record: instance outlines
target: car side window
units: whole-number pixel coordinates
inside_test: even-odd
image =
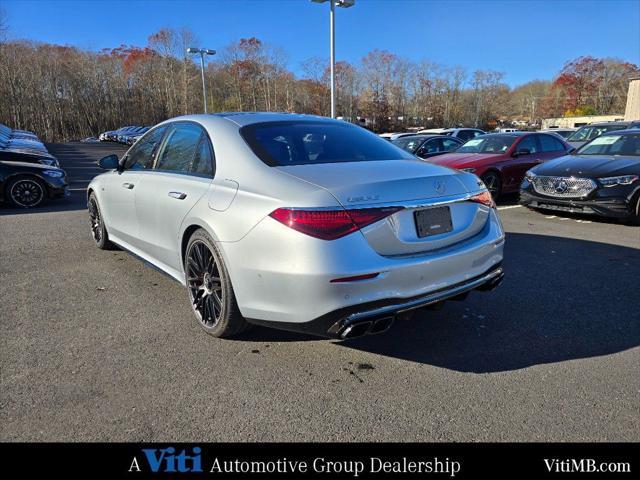
[[[208,137],[205,132],[203,133],[197,148],[191,172],[195,174],[211,177],[214,177],[214,157]]]
[[[539,138],[541,146],[541,152],[548,152],[561,151],[565,150],[563,144],[558,140],[550,135],[539,135],[538,139]]]
[[[530,153],[534,153],[538,152],[537,141],[536,143],[535,135],[529,135],[522,139],[519,143],[517,147],[517,151],[527,149]]]
[[[200,139],[203,132],[201,128],[194,124],[178,124],[173,126],[167,135],[167,138],[159,154],[155,169],[162,171],[167,171],[183,173],[187,173],[191,172],[192,167],[199,144]]]
[[[460,144],[460,143],[448,138],[444,138],[442,139],[443,151],[450,151],[457,148]]]
[[[125,169],[131,169],[136,170],[149,169],[153,168],[156,151],[167,129],[167,126],[162,126],[148,132],[145,136],[141,138],[135,146],[130,149],[126,157],[125,165]]]
[[[469,130],[463,130],[459,132],[458,137],[459,138],[463,141],[465,141],[465,142],[475,137],[474,132]]]
[[[420,155],[427,155],[441,151],[441,143],[439,138],[434,138],[426,141],[420,148]]]

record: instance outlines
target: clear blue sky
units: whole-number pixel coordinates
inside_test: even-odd
[[[426,59],[450,66],[461,65],[469,70],[490,69],[505,72],[507,83],[514,86],[536,78],[551,79],[566,61],[584,55],[617,57],[640,65],[640,0],[580,0],[512,1],[357,0],[354,8],[337,10],[337,59],[356,63],[373,48],[384,49],[413,60]],[[313,4],[309,0],[113,1],[84,0],[62,1],[1,0],[8,17],[10,37],[73,45],[94,50],[126,44],[144,46],[149,35],[163,27],[189,27],[207,48],[220,48],[240,38],[253,36],[282,48],[289,54],[289,69],[300,72],[300,62],[310,57],[328,57],[328,4]]]

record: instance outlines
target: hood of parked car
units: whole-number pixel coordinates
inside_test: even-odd
[[[41,164],[36,162],[25,162],[5,160],[0,160],[0,164],[11,167],[15,169],[22,169],[22,168],[26,169],[39,170],[37,171],[44,170],[63,170],[58,167],[54,166]]]
[[[632,174],[640,174],[640,157],[604,155],[567,155],[539,165],[531,170],[537,175],[556,176],[565,176],[602,177]]]
[[[435,164],[457,169],[464,168],[472,168],[487,163],[492,163],[504,159],[504,154],[491,154],[469,153],[448,153],[429,159],[429,162]]]
[[[472,175],[461,174],[450,169],[419,160],[390,160],[388,161],[352,162],[276,167],[283,172],[326,189],[345,206],[356,204],[370,204],[422,199],[460,194],[479,189]]]

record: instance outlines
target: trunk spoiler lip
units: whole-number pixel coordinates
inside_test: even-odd
[[[352,210],[378,208],[395,207],[401,207],[405,209],[416,209],[433,207],[467,201],[479,194],[488,190],[484,188],[476,191],[446,196],[411,200],[402,200],[389,202],[371,203],[363,204],[343,205],[339,204],[334,206],[318,207],[285,207],[291,210],[299,210],[316,211],[321,210],[326,211],[343,210]]]

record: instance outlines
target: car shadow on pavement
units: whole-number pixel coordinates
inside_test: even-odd
[[[410,320],[399,321],[386,333],[340,342],[340,346],[463,372],[485,373],[515,370],[541,364],[605,355],[623,351],[640,345],[640,241],[637,249],[614,245],[559,237],[513,233],[508,235],[505,250],[505,279],[502,285],[491,293],[472,292],[465,302],[449,302],[439,311],[421,310]]]

